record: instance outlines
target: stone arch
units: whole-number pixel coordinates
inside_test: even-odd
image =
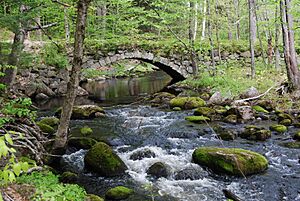
[[[100,59],[99,62],[100,66],[106,66],[114,63],[121,60],[129,59],[133,59],[142,61],[153,65],[164,71],[174,79],[180,81],[178,80],[183,80],[187,78],[188,76],[192,74],[192,69],[189,61],[179,61],[178,59],[172,58],[168,58],[160,56],[155,56],[153,53],[136,51],[132,52],[127,52],[125,51],[123,52],[109,55]]]

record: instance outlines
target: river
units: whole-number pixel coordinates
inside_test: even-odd
[[[93,100],[105,108],[107,118],[88,120],[75,120],[71,122],[71,133],[76,136],[80,128],[86,125],[94,129],[93,137],[109,142],[128,167],[127,175],[113,178],[104,178],[85,170],[83,160],[86,150],[77,150],[70,148],[63,158],[64,169],[77,172],[80,176],[80,185],[84,186],[88,192],[102,196],[108,188],[123,185],[135,189],[135,195],[130,197],[127,201],[146,201],[150,200],[165,201],[214,201],[227,200],[224,196],[222,189],[228,189],[246,201],[259,201],[300,200],[300,175],[299,150],[280,147],[279,143],[285,141],[290,134],[274,135],[265,142],[254,142],[239,138],[233,141],[221,141],[215,137],[210,125],[190,123],[184,120],[184,116],[191,115],[194,111],[167,111],[143,105],[129,105],[136,97],[154,93],[161,90],[170,82],[170,78],[163,74],[157,72],[144,78],[124,79],[116,79],[94,83],[85,86],[92,94]],[[269,161],[269,169],[263,173],[242,178],[215,174],[191,162],[192,150],[201,146],[238,147],[258,152],[266,156]],[[155,179],[148,176],[146,171],[154,162],[163,162],[169,167],[170,175],[166,178]],[[152,151],[156,155],[151,158],[144,158],[140,160],[133,160],[129,158],[134,154],[146,150]],[[220,122],[215,122],[211,124],[220,124],[231,129],[238,131],[245,125],[233,125]],[[264,121],[252,122],[267,127],[272,122]],[[290,132],[296,131],[291,128]]]

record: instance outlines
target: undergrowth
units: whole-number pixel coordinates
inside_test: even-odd
[[[253,80],[251,77],[250,67],[247,67],[243,64],[235,62],[236,63],[225,63],[216,67],[215,74],[213,77],[212,72],[207,69],[202,69],[198,78],[191,78],[184,81],[181,84],[190,86],[194,88],[208,88],[213,92],[220,91],[223,96],[228,98],[231,97],[235,97],[241,94],[251,87],[255,87],[262,93],[271,87],[281,83],[287,78],[284,73],[276,71],[274,68],[269,68],[263,67],[262,63],[257,62],[256,76]]]
[[[65,184],[59,183],[59,181],[58,176],[57,176],[50,172],[33,172],[32,174],[28,175],[23,175],[17,179],[17,182],[21,184],[29,184],[34,185],[35,189],[36,189],[35,193],[31,199],[32,200],[38,201],[42,200],[53,201],[81,201],[85,199],[86,194],[85,190],[81,187],[77,185],[73,184]]]

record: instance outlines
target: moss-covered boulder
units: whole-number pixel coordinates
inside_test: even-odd
[[[40,123],[48,125],[52,127],[58,126],[59,122],[59,119],[55,117],[45,117],[39,121]]]
[[[105,194],[105,198],[109,200],[121,200],[129,198],[134,192],[135,191],[131,189],[123,186],[117,186],[117,187],[109,189]]]
[[[271,125],[270,128],[271,131],[274,131],[279,133],[283,133],[287,131],[287,127],[285,125],[275,124],[276,125]]]
[[[227,109],[223,106],[217,105],[212,108],[215,110],[216,114],[218,114],[222,115],[226,113],[227,111]]]
[[[294,134],[293,139],[299,141],[300,141],[300,131],[298,131],[298,132]]]
[[[183,110],[179,107],[175,107],[171,109],[174,111],[179,111]]]
[[[257,102],[257,106],[258,105],[265,109],[269,111],[271,111],[275,110],[276,105],[275,104],[272,100],[268,100],[264,99],[266,100],[260,100]]]
[[[183,109],[192,109],[205,106],[206,104],[206,102],[202,99],[198,97],[177,97],[170,100],[170,108],[179,107]]]
[[[67,171],[69,172],[64,172],[61,176],[60,174],[59,180],[60,182],[65,183],[76,183],[78,178],[78,175],[75,173],[71,172]]]
[[[170,100],[176,97],[176,96],[170,93],[166,92],[158,92],[160,93],[156,93],[150,97],[150,102],[151,106],[158,107],[162,106],[163,105],[168,105]]]
[[[80,129],[80,134],[84,136],[87,136],[93,134],[93,130],[89,127],[87,126],[85,126]]]
[[[240,135],[241,138],[244,138],[249,140],[253,140],[264,141],[269,138],[271,137],[271,131],[269,130],[252,125],[247,125],[244,130]]]
[[[278,144],[280,145],[287,148],[296,149],[300,149],[300,141],[297,141],[293,142],[289,142]]]
[[[95,172],[99,173],[101,176],[110,177],[122,175],[124,174],[127,168],[125,164],[120,158],[112,149],[111,147],[106,144],[102,142],[99,142],[93,146],[87,153],[84,159],[86,167],[90,169]]]
[[[74,147],[78,148],[79,149],[89,149],[93,147],[97,142],[95,139],[87,137],[71,137],[68,141],[68,145]]]
[[[104,201],[104,199],[96,195],[92,194],[87,194],[85,200],[86,201]]]
[[[73,109],[71,117],[71,119],[89,119],[97,117],[101,117],[105,115],[105,111],[101,107],[94,105],[82,105],[78,106],[74,106]],[[59,108],[56,112],[55,114],[58,116],[60,116],[60,115],[62,108]]]
[[[224,118],[224,122],[228,123],[235,124],[238,122],[238,118],[237,115],[232,114],[230,115],[229,115]]]
[[[213,117],[211,116],[215,115],[216,111],[212,108],[206,107],[200,107],[198,108],[194,111],[194,115],[197,116],[202,116]]]
[[[287,126],[291,126],[292,124],[292,120],[288,119],[284,119],[280,121],[279,124]]]
[[[269,113],[269,111],[268,111],[262,107],[258,105],[256,105],[251,108],[257,112],[265,113]]]
[[[195,123],[204,123],[211,120],[210,119],[209,117],[201,116],[188,116],[184,118],[186,119],[185,120]]]
[[[293,117],[289,114],[281,112],[282,113],[278,113],[277,116],[279,121],[281,121],[285,119],[291,119],[289,120],[293,121]]]
[[[232,148],[226,148],[206,147],[202,147],[197,149],[193,153],[192,158],[195,163],[209,168],[217,173],[222,173],[239,176],[254,174],[259,173],[267,169],[268,165],[268,162],[266,158],[258,153],[242,149]]]
[[[49,134],[54,134],[55,133],[55,129],[51,126],[40,122],[38,122],[36,123],[39,128],[40,128],[42,132]]]

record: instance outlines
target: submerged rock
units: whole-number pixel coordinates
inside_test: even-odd
[[[271,137],[271,131],[269,130],[252,125],[247,125],[249,126],[246,126],[244,131],[240,134],[240,137],[243,138],[250,140],[255,140],[264,141],[269,138]]]
[[[87,153],[84,159],[86,167],[92,170],[93,171],[98,173],[102,176],[110,177],[115,176],[124,175],[125,171],[127,168],[125,164],[120,158],[112,149],[111,147],[106,144],[102,142],[99,142],[93,146]]]
[[[210,119],[209,117],[201,116],[188,116],[184,118],[186,119],[185,120],[195,123],[204,123],[211,120]]]
[[[110,189],[105,193],[105,198],[109,200],[121,200],[129,198],[134,192],[132,189],[122,186],[117,186],[117,187]]]
[[[270,126],[270,130],[273,131],[280,133],[283,133],[287,131],[287,127],[283,125],[277,124],[275,125]]]
[[[232,148],[225,148],[207,147],[203,147],[195,150],[192,156],[194,162],[202,166],[205,166],[218,173],[222,173],[239,176],[254,174],[259,173],[267,169],[268,165],[268,162],[266,158],[258,153],[242,149]]]
[[[155,163],[151,166],[150,167],[147,171],[147,175],[148,174],[156,178],[164,177],[168,177],[169,173],[168,168],[164,163],[160,162],[157,162]]]
[[[94,118],[101,115],[97,114],[99,113],[104,115],[105,113],[103,109],[103,108],[100,107],[95,105],[83,105],[79,106],[74,106],[73,109],[71,117],[71,119],[89,119]],[[61,116],[60,115],[62,108],[60,108],[56,111],[56,115],[59,116]]]
[[[170,100],[170,104],[171,108],[178,107],[182,108],[183,109],[193,109],[198,107],[202,107],[206,105],[206,102],[202,99],[198,97],[177,97]]]

